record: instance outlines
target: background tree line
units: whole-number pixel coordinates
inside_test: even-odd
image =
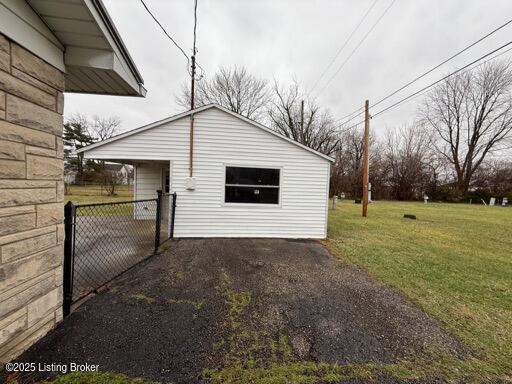
[[[82,153],[76,153],[77,150],[96,142],[108,139],[118,133],[121,121],[118,117],[109,117],[103,118],[94,115],[91,119],[84,115],[80,114],[76,114],[67,119],[64,125],[63,142],[64,140],[64,158],[65,162],[64,171],[66,184],[98,184],[102,186],[108,195],[114,195],[116,190],[116,186],[123,182],[123,176],[118,172],[112,170],[104,161],[100,161],[89,159],[85,159]]]
[[[424,95],[413,121],[400,127],[392,127],[384,134],[377,135],[374,131],[370,138],[370,178],[373,199],[421,200],[426,193],[431,200],[460,201],[491,197],[512,197],[512,163],[511,159],[512,137],[512,67],[509,61],[492,61],[449,77]],[[221,67],[217,73],[196,83],[196,106],[215,103],[272,128],[279,133],[336,159],[331,171],[331,194],[345,193],[346,197],[357,198],[362,195],[362,129],[345,126],[326,109],[317,104],[297,81],[285,85],[257,78],[242,67]],[[190,104],[190,89],[185,85],[175,101],[186,110]]]

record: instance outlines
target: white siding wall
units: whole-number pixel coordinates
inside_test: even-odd
[[[164,160],[172,160],[171,191],[178,193],[175,232],[175,237],[274,237],[297,238],[324,238],[326,234],[326,225],[329,165],[328,161],[293,144],[272,135],[216,108],[210,108],[195,115],[194,175],[196,182],[196,191],[185,190],[185,180],[188,175],[188,139],[189,121],[188,117],[121,139],[86,152],[86,157],[109,159],[122,158]],[[279,206],[223,204],[224,178],[224,165],[271,167],[281,167],[281,202]],[[144,191],[156,190],[150,182],[155,176],[137,167],[137,182]],[[137,199],[142,198],[137,191]]]

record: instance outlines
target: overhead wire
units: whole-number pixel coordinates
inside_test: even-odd
[[[415,92],[384,108],[373,114],[371,114],[371,118],[376,117],[422,94],[426,93],[429,89],[452,76],[464,71],[468,70],[477,63],[499,51],[512,44],[512,40],[508,42],[480,57],[467,64],[462,67],[435,81]],[[508,52],[512,51],[512,47],[508,49],[479,64],[480,66]],[[343,130],[349,130],[356,127],[364,122],[363,120],[349,127],[344,127]]]
[[[374,0],[374,2],[372,3],[358,23],[344,42],[330,62],[325,68],[319,77],[318,77],[310,91],[311,94],[334,63],[340,54],[344,49],[366,19],[369,14],[379,0]]]
[[[390,98],[419,80],[423,78],[434,71],[455,58],[459,56],[481,42],[500,30],[512,23],[512,18],[506,22],[475,41],[457,52],[451,56],[410,81],[389,94],[385,96],[372,105],[374,107],[389,99]],[[349,114],[337,120],[337,121],[341,121],[351,116],[355,113],[360,111],[364,108],[360,107]],[[350,119],[344,122],[346,123],[354,119]]]
[[[351,52],[349,55],[338,68],[335,72],[324,85],[319,92],[320,95],[344,67],[355,53],[368,37],[384,17],[397,0],[392,0],[390,4],[386,8],[372,26],[363,37]]]
[[[191,76],[190,67],[190,58],[185,51],[171,35],[167,31],[157,18],[152,12],[146,4],[144,0],[140,0],[145,9],[155,22],[160,28],[166,36],[179,50],[187,60],[187,71]],[[196,0],[194,4],[194,34],[193,38],[194,42],[194,46],[195,48],[196,39],[197,17],[197,0]],[[196,62],[196,65],[202,70],[203,74],[201,77],[204,75],[205,70],[200,64]]]

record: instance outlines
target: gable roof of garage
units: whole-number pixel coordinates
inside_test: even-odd
[[[248,123],[249,124],[281,139],[289,142],[330,162],[334,162],[333,158],[310,148],[300,143],[282,135],[263,125],[230,110],[217,104],[210,104],[176,115],[166,118],[144,126],[131,130],[113,137],[90,145],[82,148],[76,151],[78,153],[84,152],[124,138],[131,136],[176,120],[210,109],[215,108],[220,110]]]

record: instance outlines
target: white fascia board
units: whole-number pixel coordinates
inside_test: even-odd
[[[118,32],[110,18],[101,0],[83,0],[85,5],[89,11],[95,22],[110,46],[114,53],[114,69],[131,87],[137,91],[141,88],[145,91],[144,87],[138,87],[144,83],[141,77]]]
[[[64,54],[64,47],[29,5],[23,0],[0,0],[0,32],[18,44],[31,52],[40,58],[65,73]]]
[[[334,162],[336,160],[331,157],[310,148],[278,133],[254,121],[242,116],[219,105],[215,104],[209,104],[190,111],[166,118],[144,126],[132,130],[112,137],[112,138],[86,146],[76,151],[76,153],[86,152],[93,149],[106,144],[162,125],[182,118],[190,115],[199,113],[210,108],[216,108],[229,114],[271,134],[279,138],[289,142],[330,162]]]
[[[126,83],[129,86],[137,92],[140,96],[144,97],[146,94],[146,90],[142,84],[138,83],[132,74],[127,70],[123,64],[123,61],[119,59],[117,55],[114,55],[113,60],[113,69]]]

